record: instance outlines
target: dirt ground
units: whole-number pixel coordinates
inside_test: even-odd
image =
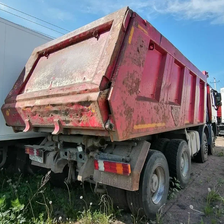
[[[216,148],[215,155],[209,156],[208,161],[202,164],[192,162],[192,169],[191,180],[186,189],[182,190],[177,194],[176,199],[170,200],[165,207],[163,213],[163,223],[178,224],[183,223],[204,223],[208,224],[213,223],[224,223],[224,214],[216,215],[217,211],[216,211],[219,207],[219,203],[217,202],[213,206],[214,213],[209,216],[204,215],[204,211],[206,204],[206,198],[210,189],[215,191],[223,197],[224,197],[224,137],[218,137],[216,140]]]

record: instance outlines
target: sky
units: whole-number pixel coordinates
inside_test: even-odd
[[[136,12],[143,18],[147,20],[173,44],[197,67],[202,71],[207,70],[209,73],[208,83],[214,87],[214,77],[217,82],[217,91],[224,86],[224,0],[133,0],[44,0],[0,0],[0,17],[1,17],[44,34],[55,38],[78,28],[121,8],[128,5],[132,10]],[[59,27],[54,27],[48,24],[20,13],[12,9],[13,8],[53,24]],[[41,23],[42,27],[28,21],[29,19],[37,23]],[[11,14],[18,14],[20,17],[18,17]],[[10,6],[11,8],[4,6],[3,4]],[[24,16],[27,20],[20,18]],[[10,14],[4,11],[10,11]],[[42,26],[52,28],[48,29]],[[59,29],[60,27],[66,30]]]

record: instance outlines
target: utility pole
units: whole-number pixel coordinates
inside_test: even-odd
[[[220,82],[220,80],[216,81],[216,78],[214,76],[214,82],[210,82],[213,83],[214,83],[214,90],[217,90],[216,84]]]

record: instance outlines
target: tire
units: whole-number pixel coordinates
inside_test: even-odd
[[[189,149],[188,145],[185,140],[179,139],[172,139],[168,144],[167,146],[165,155],[169,166],[170,177],[175,178],[180,182],[180,185],[183,189],[189,183],[191,171],[191,158]]]
[[[206,162],[208,159],[208,146],[207,137],[205,133],[203,133],[201,145],[200,149],[195,158],[197,162],[202,163]]]
[[[5,168],[5,165],[7,161],[8,155],[8,147],[4,147],[4,145],[1,149],[0,147],[0,169],[3,168]]]
[[[117,207],[117,206],[123,210],[125,211],[129,211],[129,209],[126,197],[126,191],[122,189],[114,188],[116,187],[107,186],[107,192],[109,196],[110,196],[113,201],[113,205]]]
[[[141,175],[140,182],[139,186],[140,186],[138,191],[127,191],[126,193],[128,205],[132,213],[138,216],[145,216],[150,219],[155,219],[157,213],[162,207],[166,203],[169,189],[169,174],[168,165],[165,156],[161,152],[152,150],[149,153],[142,172]]]
[[[214,155],[215,151],[215,137],[213,129],[211,132],[212,138],[212,144],[208,146],[208,154],[210,155]]]
[[[154,141],[152,143],[150,148],[155,149],[162,152],[163,154],[165,151],[166,147],[170,140],[165,138],[159,138]]]

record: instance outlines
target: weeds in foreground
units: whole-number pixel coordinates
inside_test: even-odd
[[[223,157],[224,156],[224,152],[222,151],[218,153],[217,156],[219,157]]]
[[[54,188],[48,183],[49,177],[49,173],[43,178],[40,176],[29,176],[25,177],[21,175],[20,176],[13,174],[10,175],[1,170],[0,175],[0,223],[3,224],[43,224],[64,223],[68,224],[77,222],[81,224],[109,224],[114,218],[117,211],[113,209],[113,200],[106,195],[100,196],[102,197],[95,196],[89,191],[89,193],[85,194],[85,201],[82,195],[84,193],[82,187],[78,187],[76,186],[74,191],[73,187],[65,183],[67,190],[63,189]]]
[[[150,224],[163,224],[163,221],[161,213],[160,212],[156,214],[156,219],[154,221],[150,221]]]
[[[208,188],[208,194],[206,198],[206,205],[204,209],[204,212],[206,216],[210,216],[210,215],[214,214],[218,217],[220,217],[223,213],[224,215],[224,199],[219,193],[217,188],[215,186],[214,189],[212,189]]]
[[[145,217],[138,216],[140,215],[138,213],[137,215],[131,214],[131,216],[133,224],[142,224],[144,222],[145,218]]]
[[[179,180],[174,177],[174,179],[173,177],[170,181],[170,187],[168,196],[168,200],[175,198],[177,194],[181,189],[180,183]]]
[[[83,211],[81,214],[78,222],[81,224],[107,224],[111,223],[111,222],[113,215],[108,215],[104,214],[99,211],[91,211],[91,208],[86,211]]]
[[[113,201],[112,200],[108,195],[102,195],[100,199],[99,205],[99,209],[97,210],[93,210],[92,207],[92,202],[88,203],[90,204],[88,205],[86,200],[81,195],[80,198],[84,204],[84,209],[81,213],[79,219],[79,223],[82,224],[107,224],[111,223],[111,222],[114,217]]]

